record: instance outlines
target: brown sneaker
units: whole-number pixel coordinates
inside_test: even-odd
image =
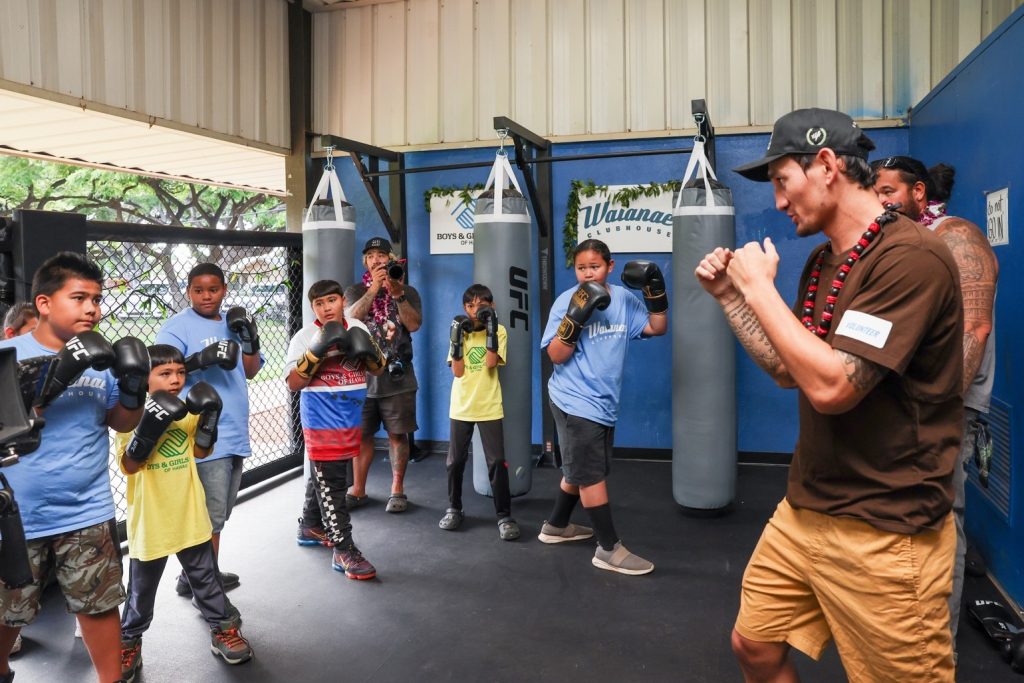
[[[253,656],[253,652],[247,640],[241,635],[236,622],[230,621],[221,622],[219,627],[211,629],[211,650],[215,655],[219,655],[229,664],[239,664],[250,660]]]
[[[136,677],[143,664],[141,652],[142,641],[140,636],[139,638],[129,639],[121,641],[121,660],[122,680],[128,683],[132,683]]]

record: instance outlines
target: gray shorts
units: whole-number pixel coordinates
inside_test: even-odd
[[[230,516],[236,501],[240,485],[243,469],[244,457],[235,455],[208,461],[196,460],[198,474],[204,488],[207,509],[211,520],[213,534],[219,534]]]
[[[371,437],[376,434],[382,424],[389,434],[398,435],[411,433],[417,431],[416,414],[416,391],[410,391],[390,396],[375,398],[367,397],[364,403],[362,415],[362,436]]]
[[[590,486],[604,481],[610,472],[614,435],[614,428],[577,416],[566,413],[551,401],[550,405],[557,432],[562,462],[562,470],[566,483],[577,486]]]
[[[117,541],[115,521],[111,520],[81,529],[57,535],[29,540],[27,544],[29,561],[33,579],[32,583],[19,589],[0,588],[0,606],[4,626],[20,627],[31,623],[38,614],[43,586],[52,571],[64,595],[69,613],[90,615],[102,614],[116,608],[124,602],[126,596],[122,583],[122,570],[120,545]]]

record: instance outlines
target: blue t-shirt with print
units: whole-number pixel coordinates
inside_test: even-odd
[[[628,340],[640,338],[649,318],[644,304],[635,296],[621,286],[609,285],[612,301],[604,311],[595,310],[583,330],[570,359],[562,364],[556,364],[548,384],[549,398],[564,412],[609,426],[616,424]],[[541,343],[542,350],[552,341],[577,287],[562,293],[553,303]]]
[[[215,388],[223,402],[223,411],[218,424],[218,437],[212,453],[205,460],[209,461],[235,455],[246,457],[251,454],[249,435],[249,396],[241,354],[236,366],[231,372],[215,366],[189,374],[187,383],[180,396],[185,397],[189,389],[199,381],[205,381]],[[202,317],[190,307],[171,317],[160,330],[155,343],[171,345],[179,349],[186,357],[202,350],[211,344],[223,340],[240,341],[239,337],[228,329],[223,311],[218,320]]]
[[[107,411],[117,405],[119,393],[112,372],[87,369],[79,379],[70,386],[45,409],[40,448],[20,458],[18,463],[2,470],[16,495],[27,539],[40,538],[82,529],[115,518],[115,508],[109,480],[109,439],[106,421]],[[14,347],[19,361],[57,353],[43,346],[30,333],[0,342],[0,348]]]

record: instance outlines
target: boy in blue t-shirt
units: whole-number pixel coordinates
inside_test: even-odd
[[[222,313],[221,308],[227,289],[224,273],[220,267],[211,263],[200,263],[190,270],[187,280],[187,294],[192,306],[171,317],[157,334],[156,343],[170,345],[180,350],[186,358],[200,352],[213,343],[224,340],[233,340],[241,345],[242,361],[229,371],[215,365],[191,373],[186,391],[198,380],[210,383],[222,398],[224,411],[220,418],[217,451],[196,465],[205,490],[207,506],[213,529],[212,539],[215,553],[219,554],[221,532],[234,506],[240,485],[243,468],[243,459],[251,454],[249,435],[249,402],[247,380],[254,378],[262,366],[263,359],[259,351],[259,339],[256,323],[242,307],[234,307]],[[193,595],[184,573],[178,576],[176,592],[183,596]],[[234,573],[221,572],[221,581],[226,590],[238,585],[239,577]]]
[[[53,573],[65,597],[69,611],[77,616],[90,657],[101,682],[121,679],[119,606],[124,600],[120,550],[115,523],[115,508],[110,486],[108,464],[109,447],[108,427],[120,432],[132,431],[141,417],[148,373],[139,375],[150,359],[140,341],[128,337],[112,346],[92,329],[100,319],[103,272],[80,253],[60,252],[43,263],[33,277],[32,297],[40,318],[37,328],[31,333],[0,342],[0,347],[15,348],[19,359],[54,356],[50,369],[36,394],[35,405],[45,418],[39,448],[5,471],[19,503],[26,537],[33,582],[19,589],[0,588],[0,683],[14,680],[7,656],[22,627],[32,622],[38,614],[44,581]]]
[[[620,541],[612,522],[606,480],[609,471],[628,341],[637,338],[663,335],[667,330],[667,300],[664,278],[654,262],[632,261],[625,265],[621,280],[629,287],[643,291],[644,303],[621,287],[606,282],[615,265],[608,248],[601,240],[590,239],[579,243],[574,252],[574,268],[579,287],[562,293],[553,304],[541,343],[555,367],[549,385],[550,406],[556,427],[562,459],[563,476],[552,513],[542,527],[539,539],[546,544],[580,540],[597,535],[599,545],[591,562],[596,567],[632,576],[652,572],[654,564],[629,552]],[[581,501],[595,529],[570,524],[569,520],[576,503]]]

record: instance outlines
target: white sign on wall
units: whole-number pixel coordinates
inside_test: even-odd
[[[1001,189],[986,194],[986,228],[988,240],[993,245],[1009,245],[1009,231],[1008,188]]]
[[[654,197],[642,197],[632,200],[628,208],[611,201],[611,197],[627,186],[608,186],[607,193],[599,192],[593,197],[579,196],[580,206],[578,217],[578,241],[589,239],[598,239],[606,243],[612,253],[625,252],[672,252],[672,192],[664,192]]]
[[[479,195],[481,190],[471,192],[474,200],[466,204],[456,194],[445,197],[432,196],[430,203],[430,254],[473,254],[473,231],[475,219],[475,197]]]

